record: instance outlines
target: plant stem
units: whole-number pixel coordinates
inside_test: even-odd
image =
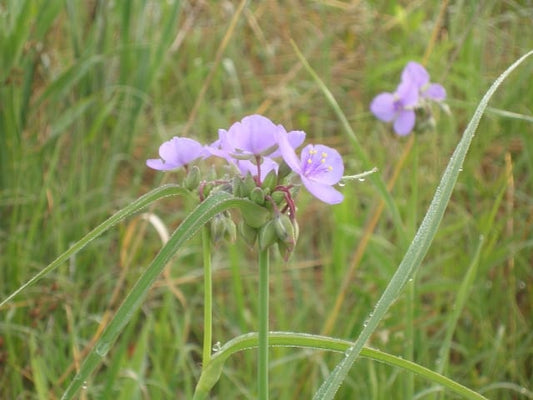
[[[211,357],[212,345],[212,275],[211,252],[211,244],[209,228],[205,225],[202,231],[202,243],[204,272],[204,332],[203,345],[202,366],[202,370],[209,362]]]
[[[268,400],[268,352],[269,310],[268,306],[269,292],[269,255],[268,248],[259,252],[259,301],[258,312],[259,318],[258,341],[258,380],[259,400]]]

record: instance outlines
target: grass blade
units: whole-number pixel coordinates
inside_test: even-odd
[[[84,361],[79,371],[65,391],[62,397],[63,400],[71,399],[86,381],[91,373],[106,355],[115,340],[140,306],[146,294],[165,266],[178,249],[215,215],[229,208],[238,208],[253,213],[261,213],[264,209],[247,199],[239,199],[224,191],[219,191],[210,196],[196,207],[179,226],[174,232],[167,243],[159,252],[128,294],[114,316],[89,354]]]
[[[206,398],[209,392],[219,378],[225,361],[232,355],[241,351],[255,348],[258,344],[258,333],[251,333],[236,337],[222,346],[218,352],[214,355],[201,376],[196,389],[194,400],[202,400]],[[448,378],[415,363],[378,350],[367,347],[362,347],[361,356],[377,361],[385,363],[391,366],[400,368],[422,377],[427,380],[443,385],[449,390],[459,394],[468,399],[477,400],[486,399],[483,396],[467,388]],[[348,341],[319,335],[291,332],[269,332],[269,346],[274,347],[289,347],[304,348],[337,352],[345,352],[354,344]]]
[[[530,51],[516,61],[501,74],[493,83],[480,102],[460,141],[451,157],[426,214],[413,240],[397,270],[375,307],[374,311],[365,323],[363,329],[351,349],[346,353],[346,357],[340,362],[315,394],[314,400],[332,400],[364,346],[391,305],[396,299],[409,279],[420,265],[422,260],[426,254],[440,224],[468,150],[480,120],[491,98],[497,89],[513,70],[517,68],[524,60],[533,55],[533,51]]]
[[[35,283],[49,273],[65,262],[72,256],[85,247],[88,243],[96,238],[123,219],[131,215],[155,201],[164,197],[183,194],[187,191],[178,185],[166,185],[155,189],[144,195],[116,213],[108,219],[99,225],[78,241],[46,267],[12,293],[0,303],[0,309],[7,303],[24,290]]]

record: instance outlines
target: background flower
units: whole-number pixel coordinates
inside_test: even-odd
[[[418,104],[419,97],[417,85],[409,80],[405,80],[399,85],[395,93],[382,93],[374,98],[370,106],[371,112],[379,119],[385,122],[389,122],[393,121],[393,129],[399,135],[404,136],[411,132],[414,126],[416,118],[414,109]]]

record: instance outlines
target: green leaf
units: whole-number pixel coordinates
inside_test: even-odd
[[[65,391],[62,397],[63,400],[71,399],[106,355],[112,345],[135,312],[141,305],[146,294],[165,266],[178,249],[189,239],[205,224],[217,214],[231,208],[236,208],[259,211],[260,207],[246,199],[239,199],[224,191],[218,191],[210,196],[196,207],[184,220],[173,233],[165,245],[156,256],[128,294],[114,316],[89,354],[85,359],[79,371]]]
[[[533,54],[531,50],[515,62],[496,79],[480,102],[458,145],[452,155],[426,214],[414,238],[397,270],[378,302],[373,312],[365,322],[363,329],[353,346],[346,354],[345,358],[340,362],[315,394],[314,400],[332,400],[364,346],[391,305],[395,301],[408,280],[419,267],[436,233],[443,216],[476,129],[491,97],[496,90],[512,71],[526,59]]]
[[[256,348],[258,344],[258,333],[250,333],[234,338],[225,344],[212,356],[211,360],[204,369],[197,385],[193,400],[205,400],[209,393],[220,377],[224,363],[232,355],[241,351]],[[377,361],[385,363],[391,366],[400,368],[422,377],[427,380],[443,386],[449,390],[461,395],[465,398],[475,400],[487,399],[481,395],[467,388],[448,378],[415,363],[372,348],[362,347],[361,356]],[[269,332],[269,347],[285,347],[308,348],[318,350],[326,350],[336,352],[347,352],[354,343],[344,340],[323,336],[292,332]]]
[[[0,303],[0,309],[21,292],[38,281],[63,263],[69,260],[69,258],[85,247],[88,243],[96,238],[123,219],[135,213],[155,201],[164,197],[187,193],[183,188],[177,185],[164,185],[144,195],[135,201],[119,211],[95,228],[81,239],[74,244],[66,251],[50,264],[21,286]]]

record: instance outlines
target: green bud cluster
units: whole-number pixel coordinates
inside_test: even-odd
[[[294,189],[278,188],[280,184],[279,175],[274,171],[270,171],[260,183],[250,174],[243,176],[235,176],[221,185],[219,190],[225,190],[240,198],[246,198],[261,207],[241,208],[242,219],[239,223],[237,229],[228,212],[222,213],[214,217],[210,226],[212,239],[215,243],[223,239],[234,240],[237,230],[249,246],[253,246],[257,243],[260,250],[265,250],[276,244],[283,258],[287,259],[294,249],[299,233],[298,226],[295,220],[290,217],[290,208],[287,212],[287,201],[293,194]],[[192,187],[199,182],[199,175],[191,169],[186,183]],[[210,191],[214,185],[210,182],[204,182],[201,187],[204,193]]]
[[[228,212],[218,213],[211,221],[210,224],[210,228],[211,238],[214,243],[218,243],[223,239],[233,242],[236,240],[236,226]]]
[[[260,250],[264,250],[277,243],[280,254],[287,260],[295,246],[299,233],[299,229],[295,220],[291,220],[287,214],[276,214],[274,218],[268,221],[259,229],[258,236],[258,243]]]

